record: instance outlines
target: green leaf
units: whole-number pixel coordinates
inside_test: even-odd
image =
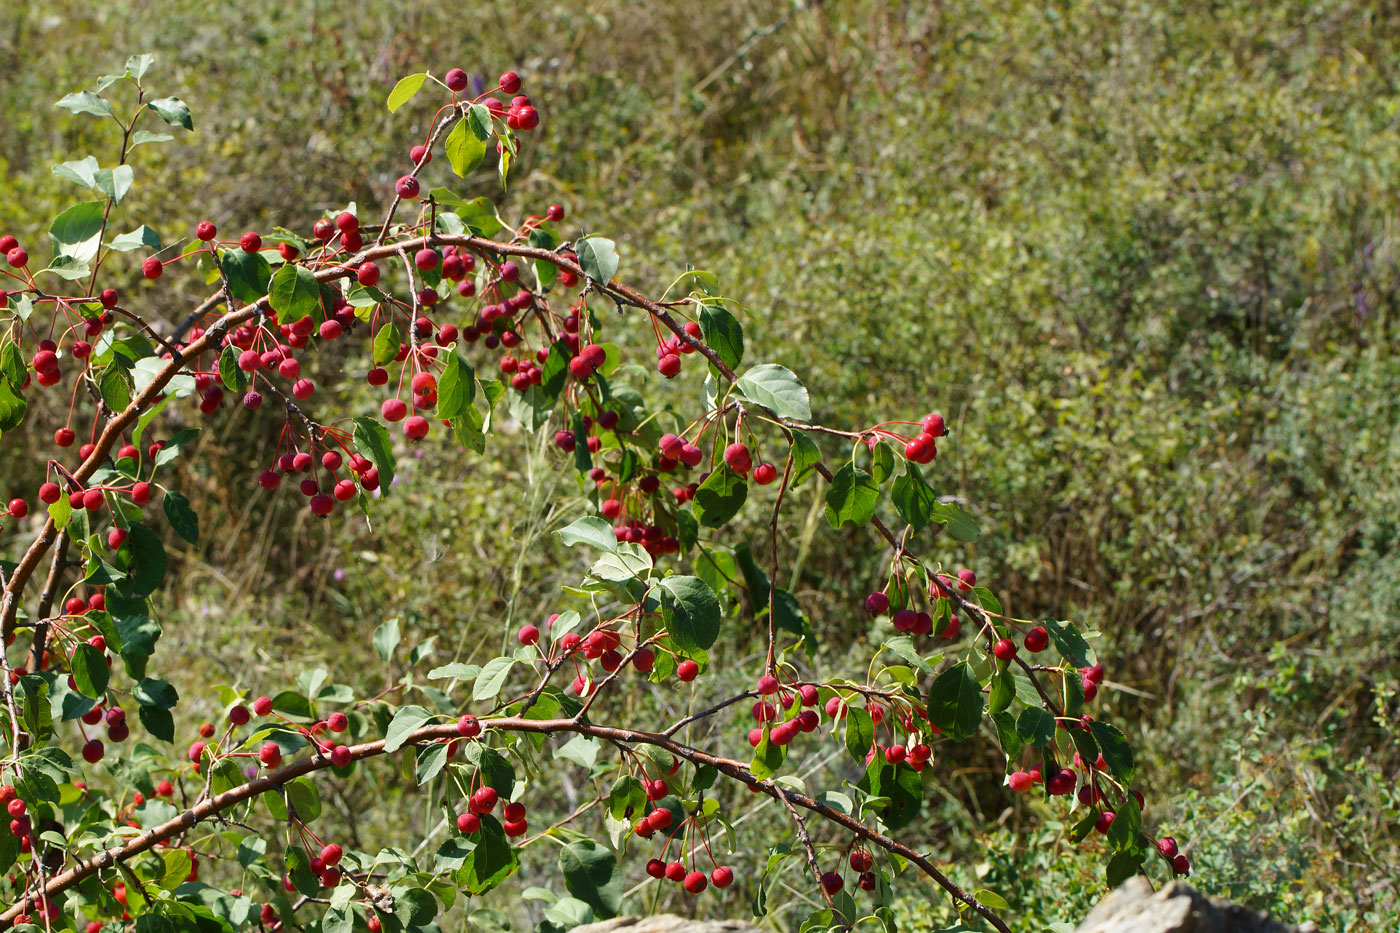
[[[873,517],[879,496],[879,487],[871,475],[847,463],[835,474],[826,494],[826,517],[831,527],[838,529],[848,524],[861,525],[868,523]]]
[[[1131,850],[1118,853],[1111,859],[1106,871],[1107,881],[1110,888],[1116,887],[1135,875],[1141,867],[1145,860],[1145,852],[1138,850]]]
[[[475,171],[481,163],[487,151],[487,141],[492,137],[488,128],[483,132],[478,120],[467,116],[458,121],[445,141],[445,149],[452,171],[460,177],[464,177]]]
[[[985,587],[978,586],[973,588],[971,592],[973,598],[980,605],[989,612],[996,615],[1002,614],[1002,607],[999,601],[993,593]]]
[[[1096,656],[1089,644],[1073,623],[1055,620],[1046,618],[1042,623],[1062,657],[1076,667],[1088,667],[1096,662]]]
[[[555,753],[555,758],[574,763],[585,769],[591,769],[595,762],[600,749],[599,740],[582,735],[576,735],[563,745],[559,747]]]
[[[983,699],[980,685],[965,662],[959,662],[938,675],[930,686],[928,708],[929,720],[953,741],[962,741],[976,732],[983,713]]]
[[[148,617],[145,600],[125,598],[109,589],[107,593],[107,603],[120,644],[118,651],[130,676],[139,679],[144,677],[146,664],[162,632],[160,624]]]
[[[155,55],[150,53],[140,53],[129,56],[125,65],[125,73],[133,78],[138,79],[142,78],[156,61]]]
[[[482,454],[485,449],[485,435],[481,428],[483,422],[480,414],[474,406],[468,406],[463,414],[451,420],[451,427],[457,440],[466,448]]]
[[[660,582],[662,605],[669,614],[667,628],[673,643],[680,650],[686,653],[710,648],[715,642],[719,633],[721,617],[720,603],[713,589],[698,576],[671,576]]]
[[[372,345],[372,360],[377,365],[383,365],[395,359],[401,346],[407,337],[404,331],[395,323],[391,321],[379,329],[376,333]]]
[[[88,697],[101,698],[108,684],[110,673],[104,652],[82,641],[74,651],[71,660],[71,671],[78,690]]]
[[[31,674],[21,677],[15,688],[15,695],[19,702],[23,727],[34,737],[41,740],[53,733],[51,704],[48,698],[49,684],[40,676]],[[20,787],[20,796],[35,799],[33,795],[26,795],[25,788]],[[43,795],[43,799],[52,799],[57,793]]]
[[[272,275],[271,264],[259,253],[248,253],[240,249],[227,249],[220,252],[220,262],[229,286],[230,291],[236,300],[246,305],[256,302],[268,292]]]
[[[347,905],[342,906],[332,906],[328,908],[322,917],[320,927],[321,933],[353,933],[355,922],[355,915],[353,909]]]
[[[991,718],[1006,757],[1009,771],[1012,762],[1018,761],[1024,744],[1016,729],[1016,719],[1008,712],[991,713]]]
[[[184,539],[192,545],[198,545],[199,531],[199,523],[198,516],[191,507],[187,498],[180,493],[167,490],[164,495],[162,503],[164,514],[174,530]]]
[[[178,704],[179,696],[177,691],[167,680],[154,678],[142,678],[133,691],[133,697],[142,705],[166,710],[171,709]]]
[[[931,667],[918,653],[913,644],[913,638],[901,635],[887,640],[884,645],[885,649],[905,661],[912,667],[924,673],[931,673]]]
[[[494,203],[489,198],[480,197],[473,200],[459,203],[456,211],[467,228],[477,235],[489,237],[502,230],[504,226],[497,215]]]
[[[1015,694],[1013,678],[1008,670],[1000,670],[993,674],[988,706],[989,712],[994,714],[1003,712],[1008,709]]]
[[[636,816],[645,808],[646,800],[645,789],[637,778],[629,774],[617,779],[610,790],[607,800],[608,811],[615,820],[624,821]]]
[[[308,778],[302,777],[290,782],[286,786],[286,797],[290,812],[304,822],[310,822],[314,820],[321,814],[322,810],[319,794],[315,785]]]
[[[219,368],[220,378],[225,387],[232,391],[241,391],[247,386],[251,379],[250,374],[242,370],[237,363],[239,352],[231,344],[224,347],[219,358]]]
[[[169,711],[153,707],[141,706],[138,711],[138,717],[144,729],[152,736],[163,741],[174,742],[174,723],[173,718]]]
[[[603,554],[589,570],[590,575],[599,580],[625,587],[649,575],[653,565],[650,555],[638,545],[629,543],[618,544],[616,552]]]
[[[567,366],[571,350],[567,343],[561,339],[555,341],[550,348],[550,353],[544,362],[541,374],[540,391],[552,402],[558,398],[567,381]]]
[[[994,910],[1001,911],[1006,911],[1010,908],[1008,902],[1002,897],[989,889],[979,888],[974,893],[974,897],[988,907]]]
[[[590,839],[579,839],[568,842],[560,851],[558,866],[570,895],[589,905],[598,919],[606,919],[616,916],[621,904],[624,888],[624,877],[611,850]]]
[[[415,767],[415,775],[416,783],[420,786],[427,783],[439,774],[446,762],[449,747],[444,743],[437,743],[420,748]]]
[[[186,428],[179,431],[166,442],[164,446],[157,454],[154,461],[156,466],[162,466],[174,460],[179,454],[184,446],[199,435],[201,429],[195,428]]]
[[[515,783],[515,772],[509,761],[502,753],[479,742],[467,743],[465,750],[467,765],[459,766],[467,769],[469,774],[471,768],[479,769],[481,782],[495,789],[502,799],[510,799],[514,791]]]
[[[524,393],[511,391],[507,398],[507,405],[510,412],[521,424],[526,431],[531,432],[539,430],[549,422],[555,400],[549,397],[541,386],[531,385]]]
[[[193,132],[192,118],[189,106],[178,98],[171,97],[151,101],[147,104],[148,108],[156,113],[169,125],[181,127]]]
[[[171,891],[186,881],[192,870],[193,864],[189,851],[179,848],[165,850],[161,855],[163,866],[160,877],[157,882],[158,886],[166,891]]]
[[[844,733],[845,746],[852,759],[864,766],[866,757],[874,740],[874,730],[873,721],[869,713],[863,708],[855,706],[846,706],[846,723]]]
[[[872,457],[871,473],[877,486],[882,485],[893,475],[895,466],[894,455],[889,445],[883,442],[879,442],[871,449]]]
[[[1111,774],[1126,787],[1131,783],[1135,772],[1134,755],[1123,733],[1115,727],[1105,722],[1095,720],[1090,722],[1090,728]]]
[[[508,175],[510,166],[514,157],[514,153],[508,136],[502,141],[506,144],[500,151],[498,163],[498,174],[503,190],[508,189]]]
[[[134,230],[114,237],[107,244],[109,249],[119,252],[127,252],[142,248],[148,248],[159,250],[162,246],[162,241],[158,233],[150,227],[143,224]]]
[[[312,272],[304,267],[285,262],[271,278],[270,304],[279,314],[280,320],[289,323],[317,313],[320,309],[320,286]]]
[[[101,169],[95,173],[94,184],[97,190],[111,199],[114,205],[119,204],[129,191],[134,181],[134,171],[130,165],[120,165],[110,169]]]
[[[938,505],[937,498],[933,490],[924,479],[917,465],[907,461],[905,473],[896,479],[892,488],[891,497],[894,507],[900,516],[912,529],[914,533],[921,531],[931,520]]]
[[[68,208],[56,217],[52,223],[49,231],[55,258],[64,255],[85,263],[96,256],[100,246],[100,238],[104,223],[104,210],[107,202],[99,200],[81,203]]]
[[[1135,798],[1130,793],[1116,809],[1115,818],[1108,834],[1108,840],[1118,852],[1146,846],[1145,840],[1142,840],[1140,831],[1142,826],[1141,811]]]
[[[1017,733],[1026,743],[1039,747],[1045,746],[1054,739],[1056,725],[1055,716],[1038,707],[1029,707],[1021,712],[1017,720]]]
[[[405,77],[399,80],[388,96],[387,105],[390,112],[395,112],[406,103],[414,97],[427,79],[427,73],[417,73]]]
[[[145,598],[158,589],[166,574],[168,562],[164,548],[159,538],[153,530],[143,524],[134,523],[129,526],[128,536],[119,554],[123,558],[118,567],[129,574],[124,588],[130,595]]]
[[[131,136],[131,141],[128,147],[128,153],[137,146],[147,143],[159,143],[171,141],[175,138],[171,135],[162,133],[157,133],[144,130],[138,130]]]
[[[401,639],[399,618],[395,617],[387,620],[376,627],[373,636],[373,643],[382,660],[390,661]]]
[[[100,169],[100,165],[95,157],[89,155],[83,159],[56,164],[50,169],[53,175],[69,180],[85,188],[91,188],[95,186],[96,174]]]
[[[744,341],[742,328],[732,313],[725,306],[708,304],[701,307],[700,322],[704,341],[731,370],[736,370],[742,359],[744,351]]]
[[[395,891],[396,901],[394,918],[401,924],[415,931],[430,923],[437,913],[437,902],[428,890],[418,887],[397,887]]]
[[[611,281],[617,270],[619,263],[619,257],[613,240],[595,236],[589,236],[576,241],[576,252],[579,257],[579,264],[589,278],[600,284],[605,285]]]
[[[7,873],[17,860],[19,853],[20,839],[12,833],[0,833],[0,873]]]
[[[748,488],[745,478],[736,473],[725,464],[714,470],[696,490],[693,507],[696,519],[704,527],[717,528],[725,524],[738,513],[746,501]]]
[[[536,928],[542,931],[552,931],[569,930],[592,923],[595,919],[591,908],[585,902],[572,897],[563,897],[551,904],[543,913],[543,918],[548,923],[542,923]]]
[[[394,477],[396,463],[387,429],[375,419],[365,416],[354,418],[353,439],[357,450],[370,461],[378,471],[381,495],[386,497]]]
[[[574,457],[576,470],[580,473],[587,473],[593,466],[592,456],[587,444],[588,430],[585,426],[582,413],[575,411],[572,415],[570,423],[575,439]],[[618,472],[619,482],[628,482],[633,478],[640,464],[640,458],[632,448],[625,448]],[[686,515],[693,521],[693,517],[686,513],[678,513]],[[678,535],[683,542],[684,535]]]
[[[555,532],[563,545],[571,547],[577,544],[584,544],[602,551],[615,553],[617,549],[617,539],[610,525],[598,517],[588,516],[576,520],[566,527]]]
[[[115,113],[110,103],[90,91],[81,91],[68,94],[57,102],[57,106],[76,114],[90,114],[100,116],[111,116]]]
[[[786,748],[771,741],[770,728],[765,725],[759,745],[755,747],[754,754],[751,761],[750,769],[754,776],[761,780],[770,778],[776,774],[782,766],[786,758]]]
[[[427,675],[427,679],[455,679],[459,681],[474,681],[481,672],[481,668],[477,665],[458,662],[454,662],[431,669]]]
[[[437,417],[445,419],[453,419],[462,414],[468,407],[473,405],[475,394],[475,371],[455,350],[449,350],[442,374],[438,381]]]
[[[285,872],[299,893],[306,896],[316,896],[320,889],[319,879],[311,872],[309,857],[303,847],[294,845],[287,847],[284,854]],[[269,794],[275,793],[269,790]]]
[[[99,383],[99,393],[104,402],[113,413],[120,413],[130,405],[132,394],[131,376],[118,365],[110,365],[103,370]]]
[[[91,270],[90,262],[67,255],[55,255],[48,267],[41,271],[50,273],[66,280],[75,280],[87,277]]]
[[[737,387],[750,400],[768,408],[776,415],[805,422],[810,421],[812,417],[808,392],[796,375],[783,366],[769,363],[753,366],[737,379]]]
[[[980,528],[970,515],[956,504],[948,502],[938,502],[935,507],[931,518],[933,522],[946,525],[950,534],[956,539],[962,541],[975,541],[980,535]]]
[[[882,780],[881,792],[891,801],[882,818],[890,829],[898,830],[910,824],[916,819],[922,803],[922,782],[919,774],[906,764],[895,766],[885,765],[886,774]],[[875,764],[880,763],[880,756],[877,757]]]
[[[12,387],[8,380],[2,380],[0,384],[0,432],[8,431],[18,426],[23,421],[28,409],[28,403],[24,397]]]
[[[430,720],[432,714],[421,706],[411,705],[398,709],[387,727],[384,743],[384,752],[392,752],[398,750],[407,742],[411,734]]]
[[[498,657],[490,660],[484,665],[474,684],[472,696],[473,701],[482,701],[494,698],[498,696],[516,660],[509,657]]]
[[[499,823],[494,817],[488,814],[482,818],[482,826],[475,835],[476,845],[454,878],[470,895],[480,895],[494,888],[517,870],[519,865],[515,848],[509,844]]]

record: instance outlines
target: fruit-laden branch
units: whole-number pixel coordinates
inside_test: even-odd
[[[707,765],[787,805],[813,812],[864,840],[912,862],[956,900],[979,914],[1001,933],[1011,933],[996,914],[946,876],[927,857],[812,798],[769,780],[757,779],[743,763],[704,752],[658,733],[596,725],[574,719],[539,720],[506,717],[479,721],[483,729],[542,734],[572,733],[629,745],[642,744],[659,748],[696,765]],[[329,756],[316,754],[199,802],[181,814],[134,837],[122,845],[102,851],[51,877],[42,892],[50,897],[68,890],[93,874],[148,851],[228,809],[295,779],[333,766]],[[461,740],[456,723],[428,725],[413,732],[402,747],[424,742]],[[349,747],[352,761],[371,758],[385,753],[384,740]],[[25,908],[17,903],[0,914],[0,929],[7,929]]]
[[[72,474],[74,481],[83,482],[96,471],[126,430],[160,397],[167,384],[183,369],[187,360],[218,349],[220,340],[233,328],[269,311],[271,305],[267,295],[239,310],[226,312],[199,337],[165,363],[144,390],[136,395],[125,409],[108,419],[87,457]],[[511,242],[501,242],[471,235],[437,234],[406,239],[368,248],[338,264],[315,271],[318,282],[324,283],[353,276],[361,263],[437,245],[455,245],[483,255],[494,254],[541,260],[586,279],[583,268],[560,253]],[[0,602],[0,633],[7,642],[13,632],[21,593],[56,538],[56,525],[51,517],[31,544],[6,582]],[[738,377],[709,346],[689,335],[666,308],[619,282],[592,285],[630,305],[648,312],[685,343],[695,348],[731,383]],[[811,426],[779,417],[763,409],[774,421],[792,428],[808,430]],[[200,304],[210,312],[225,300],[222,290]]]
[[[693,763],[710,765],[732,778],[754,786],[788,805],[809,810],[874,844],[913,862],[958,901],[985,917],[998,931],[1007,929],[989,909],[950,880],[923,856],[815,800],[768,781],[757,779],[742,763],[709,755],[674,741],[669,735],[603,727],[570,720],[549,721],[502,719],[487,724],[517,732],[573,732],[616,742],[654,745]],[[51,894],[66,890],[84,877],[148,849],[227,808],[296,777],[329,766],[329,758],[317,756],[268,774],[243,786],[203,801],[177,818],[140,835],[118,848],[107,850],[50,879],[44,889]],[[223,314],[198,338],[172,357],[124,410],[108,417],[89,455],[72,475],[81,484],[97,470],[129,426],[157,401],[172,379],[183,370],[188,360],[218,349],[223,337],[235,327],[269,312],[270,298],[264,296],[252,304]],[[454,245],[484,256],[510,256],[545,261],[586,280],[584,268],[559,252],[469,235],[442,234],[407,238],[365,249],[341,263],[315,270],[316,279],[322,283],[352,276],[361,263],[431,246]],[[690,335],[663,305],[616,281],[602,283],[591,281],[588,287],[606,294],[619,303],[643,310],[707,359],[727,382],[736,382],[737,376],[713,349]],[[6,583],[1,610],[5,638],[12,633],[20,596],[41,560],[57,538],[55,522],[49,519]],[[760,405],[746,401],[745,406],[787,430],[815,430],[813,425],[786,418]],[[420,730],[413,738],[422,741],[454,737],[454,726],[444,725]],[[351,748],[353,758],[371,757],[383,753],[382,741]],[[876,518],[873,524],[897,551],[901,550],[895,536]],[[21,910],[17,905],[0,915],[0,924],[9,925]],[[222,291],[200,305],[212,311],[224,298]],[[833,474],[820,462],[814,468],[830,482]],[[863,434],[832,430],[834,434],[858,439]]]

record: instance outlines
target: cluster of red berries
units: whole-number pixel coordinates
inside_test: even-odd
[[[658,833],[664,834],[663,857],[649,859],[645,867],[647,874],[659,880],[664,879],[681,884],[685,891],[693,895],[701,893],[711,884],[720,889],[730,887],[735,876],[731,868],[712,862],[714,866],[707,876],[703,871],[688,868],[679,858],[667,862],[664,858],[672,843],[682,836],[688,827],[693,827],[694,832],[701,833],[702,829],[696,818],[687,818],[676,826],[673,811],[662,803],[671,791],[664,776],[649,778],[643,773],[641,783],[650,809],[633,823],[633,835],[643,839],[650,839]],[[674,775],[679,768],[680,761],[674,758],[666,776]],[[707,853],[711,850],[706,839],[704,848]]]
[[[307,726],[285,720],[284,724],[296,729],[319,755],[324,755],[335,767],[343,767],[350,764],[353,758],[348,746],[332,739],[323,738],[327,733],[338,735],[349,729],[349,720],[345,713],[337,711]],[[265,695],[254,699],[251,710],[241,703],[233,706],[226,715],[232,728],[246,726],[254,715],[264,719],[275,714],[273,700]],[[196,772],[202,771],[206,750],[211,747],[205,740],[212,739],[216,731],[213,723],[203,723],[199,730],[201,738],[188,747],[186,756]],[[260,746],[256,757],[263,767],[273,771],[283,764],[283,751],[275,741],[266,741]],[[221,742],[214,749],[214,754],[223,757],[227,754],[239,755],[243,753],[221,753]]]
[[[19,245],[18,240],[12,235],[2,235],[0,239],[0,254],[4,255],[9,265],[16,269],[23,269],[28,266],[29,257],[27,251]]]
[[[259,473],[258,482],[264,489],[275,490],[281,483],[283,475],[308,474],[298,485],[300,492],[309,499],[309,508],[314,515],[323,516],[332,512],[336,501],[345,502],[354,498],[359,490],[372,491],[379,487],[379,471],[369,460],[359,453],[346,450],[345,454],[333,449],[324,449],[318,458],[308,451],[286,452],[277,457],[274,468]],[[318,480],[312,472],[317,465],[328,474],[326,481]],[[357,480],[341,476],[338,472],[344,465]]]
[[[645,869],[648,875],[659,880],[664,879],[679,883],[687,893],[694,895],[700,894],[712,883],[717,888],[727,888],[734,881],[734,871],[727,866],[715,866],[708,876],[701,870],[688,870],[684,863],[678,859],[667,862],[659,858],[650,858],[646,864]],[[668,812],[663,810],[654,812]]]
[[[821,707],[818,688],[813,684],[782,684],[774,675],[766,674],[758,679],[755,690],[759,697],[752,707],[752,716],[760,724],[749,731],[748,742],[755,749],[762,743],[766,726],[769,742],[781,746],[789,745],[800,733],[811,733],[819,727],[821,720],[817,708],[823,709],[828,719],[835,722],[845,718],[852,698],[834,694]],[[932,748],[921,741],[908,745],[897,741],[888,723],[888,712],[880,702],[868,702],[866,709],[876,727],[884,727],[889,736],[889,744],[880,744],[878,731],[865,758],[867,767],[878,753],[891,765],[906,764],[921,772],[932,758]],[[907,734],[917,737],[924,732],[937,735],[938,729],[927,721],[926,711],[911,703],[899,712],[899,723]],[[783,714],[778,707],[790,711],[798,703],[797,715]]]
[[[343,874],[340,864],[343,857],[342,847],[334,843],[328,843],[321,846],[319,853],[309,859],[309,869],[324,888],[335,888],[340,882]],[[293,891],[295,886],[289,886],[291,878],[284,878],[284,890]]]
[[[514,95],[508,104],[491,95],[484,96],[480,101],[494,118],[503,118],[511,130],[522,132],[532,130],[538,127],[540,119],[538,112],[528,96],[519,94],[522,82],[518,74],[509,71],[501,74],[497,90]],[[418,198],[421,192],[421,186],[415,174],[406,174],[395,182],[395,193],[403,200],[412,200]],[[466,72],[459,68],[452,68],[444,75],[444,84],[456,95],[466,90],[470,82]],[[416,145],[410,155],[417,169],[431,160],[431,154],[425,147]],[[505,143],[498,139],[497,152],[504,152]]]
[[[467,810],[458,814],[455,821],[458,831],[465,835],[475,834],[481,827],[481,817],[493,812],[499,800],[499,794],[492,786],[482,784],[469,794]],[[506,835],[511,838],[517,838],[524,835],[528,830],[526,805],[519,801],[511,801],[504,804],[502,811],[502,827]],[[474,786],[480,779],[478,774],[473,779]]]
[[[891,617],[891,623],[896,631],[920,636],[927,635],[933,630],[933,619],[930,613],[906,606],[895,611]],[[881,616],[890,611],[891,601],[886,591],[875,591],[866,596],[864,605],[867,612],[874,616]],[[958,571],[956,585],[960,591],[970,591],[976,583],[976,575],[972,570],[964,568]],[[960,630],[961,621],[956,613],[950,613],[947,625],[938,633],[939,637],[951,639],[956,637]],[[929,586],[929,599],[936,599],[947,594],[947,587],[936,576]]]
[[[905,444],[904,451],[906,458],[916,463],[925,464],[932,461],[936,456],[936,439],[947,434],[947,429],[942,415],[938,413],[930,413],[922,420],[922,430]]]
[[[667,379],[673,379],[680,373],[682,365],[681,356],[697,352],[693,343],[684,340],[674,333],[658,343],[656,350],[658,372]],[[694,340],[699,340],[702,333],[700,325],[694,321],[687,321],[683,328],[686,334]]]
[[[604,625],[584,635],[569,631],[559,637],[545,657],[549,662],[579,654],[588,660],[597,660],[604,671],[610,674],[619,669],[628,658],[634,669],[643,674],[651,674],[656,662],[656,652],[645,644],[637,645],[627,656],[621,653],[622,634]],[[581,697],[589,696],[596,686],[587,669],[576,664],[576,676],[571,685],[572,692]],[[697,661],[686,658],[678,661],[675,670],[676,677],[683,682],[692,682],[700,673]],[[524,647],[537,645],[541,636],[540,627],[527,623],[518,630],[517,639]],[[552,628],[559,615],[554,613],[547,619],[546,628]]]
[[[9,829],[12,835],[19,839],[21,853],[29,853],[33,847],[32,826],[25,801],[19,798],[14,787],[10,785],[2,785],[0,789],[0,803],[4,803],[10,818]]]

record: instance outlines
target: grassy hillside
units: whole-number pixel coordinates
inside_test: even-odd
[[[935,473],[939,493],[964,496],[985,530],[975,548],[948,542],[945,561],[974,566],[1012,612],[1077,618],[1100,631],[1109,666],[1108,703],[1147,759],[1148,817],[1190,842],[1200,888],[1330,929],[1390,929],[1400,921],[1396,714],[1400,714],[1400,359],[1396,351],[1400,11],[1358,2],[1155,4],[724,0],[590,0],[470,5],[108,2],[104,5],[15,2],[0,29],[1,229],[35,236],[71,195],[46,166],[96,137],[51,102],[135,50],[159,54],[162,79],[193,107],[196,136],[143,162],[129,210],[173,238],[207,215],[228,230],[311,223],[281,214],[282,204],[378,204],[427,125],[428,112],[387,113],[382,101],[398,75],[424,69],[519,67],[547,120],[504,209],[526,214],[558,200],[581,225],[619,240],[623,277],[660,292],[687,263],[712,271],[745,309],[749,343],[820,378],[820,419],[853,424],[943,410],[955,431]],[[169,607],[167,652],[187,655],[188,687],[209,680],[274,686],[296,677],[289,653],[316,658],[359,687],[394,677],[371,653],[367,633],[390,613],[446,660],[550,610],[574,565],[550,543],[547,492],[560,481],[531,437],[487,460],[430,447],[373,525],[320,526],[289,501],[256,493],[245,450],[275,445],[234,418],[205,433],[209,467],[187,481],[202,503],[208,544],[183,556],[184,594]],[[1102,880],[1052,824],[1022,831],[1025,802],[1009,803],[997,762],[970,754],[934,769],[947,794],[921,831],[925,849],[971,866],[1030,929],[1083,916]],[[834,542],[793,534],[804,576],[796,588],[836,664],[867,624],[850,610],[877,574],[860,531]],[[337,808],[360,832],[394,839],[431,828],[432,807],[409,796],[393,816],[360,812],[392,788],[350,784]],[[30,486],[42,463],[8,435],[0,457],[0,485]],[[150,296],[159,314],[178,321],[194,292],[164,285]],[[329,367],[317,381],[352,399],[360,382]],[[506,478],[530,483],[527,507],[494,496]],[[736,894],[707,908],[744,916],[748,899]],[[901,922],[919,929],[928,913],[912,896]]]

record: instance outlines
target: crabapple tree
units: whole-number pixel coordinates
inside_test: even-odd
[[[113,151],[53,166],[82,196],[49,223],[45,245],[29,230],[0,236],[0,433],[14,443],[38,393],[53,393],[62,423],[25,426],[43,439],[44,482],[7,491],[3,564],[0,795],[11,822],[0,833],[0,928],[102,930],[427,930],[461,898],[486,895],[547,849],[529,844],[552,833],[567,894],[545,915],[553,930],[618,910],[622,887],[672,884],[693,897],[743,881],[761,914],[775,878],[804,879],[820,907],[802,929],[848,929],[867,917],[894,931],[891,886],[925,875],[969,922],[1005,930],[1004,902],[901,836],[920,816],[925,776],[948,746],[985,738],[1002,749],[1007,795],[1039,795],[1072,814],[1073,840],[1093,839],[1111,885],[1143,869],[1152,854],[1168,873],[1189,870],[1175,840],[1149,836],[1132,753],[1122,731],[1090,714],[1105,672],[1074,623],[1011,618],[973,572],[939,562],[940,536],[969,541],[980,533],[971,515],[930,487],[938,446],[956,442],[940,414],[901,412],[871,426],[824,426],[799,375],[756,356],[714,275],[687,270],[657,299],[623,283],[619,248],[607,237],[571,233],[562,206],[507,221],[488,198],[462,199],[449,184],[490,164],[504,186],[542,116],[512,71],[489,83],[458,69],[403,78],[387,98],[391,112],[423,93],[441,104],[373,219],[353,206],[258,232],[221,230],[219,218],[186,218],[178,243],[121,215],[142,152],[195,129],[188,105],[151,88],[152,56],[139,55],[57,106],[115,126]],[[176,730],[177,693],[160,668],[161,589],[172,581],[163,540],[200,541],[201,523],[180,488],[180,469],[202,420],[233,417],[281,438],[274,461],[245,464],[248,487],[295,499],[325,521],[353,521],[392,491],[397,457],[414,444],[444,444],[462,457],[488,456],[498,423],[546,434],[560,469],[577,472],[582,506],[555,533],[588,570],[560,596],[561,612],[519,627],[512,651],[479,664],[446,663],[386,694],[363,697],[318,669],[296,681],[222,692],[223,721]],[[859,679],[821,675],[811,652],[821,626],[788,587],[778,547],[794,489],[820,483],[831,529],[853,529],[885,552],[886,584],[855,607],[884,632]],[[444,808],[445,838],[364,852],[318,821],[324,788],[385,756],[412,756],[414,780]],[[732,781],[777,802],[792,828],[761,864],[731,864],[722,842],[735,829],[713,789]],[[348,412],[323,404],[309,359],[331,343],[353,343],[374,408]],[[595,796],[568,814],[529,794],[546,756],[578,769]],[[852,759],[859,783],[809,792],[791,765],[821,745]],[[766,642],[738,692],[706,690],[712,668],[741,663],[725,655],[726,632],[741,628]],[[670,723],[628,721],[629,693],[684,691],[694,712]],[[202,279],[209,297],[169,321],[142,307],[173,276]],[[719,716],[749,723],[748,748],[694,748],[687,731]],[[103,279],[137,267],[154,285],[131,299]],[[400,637],[392,621],[374,629],[373,644],[387,659]],[[627,360],[621,347],[647,342],[656,358]],[[742,525],[763,537],[752,549],[736,532]],[[610,342],[623,327],[646,336]]]

